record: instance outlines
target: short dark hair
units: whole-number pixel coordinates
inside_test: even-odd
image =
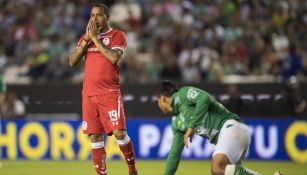
[[[173,93],[174,93],[179,90],[178,89],[177,87],[172,81],[168,80],[162,80],[159,84],[157,90],[157,95],[158,97],[162,95],[164,96],[171,97]]]
[[[109,8],[104,4],[102,3],[95,3],[92,5],[92,9],[94,7],[99,7],[103,9],[105,15],[109,18],[110,14]]]

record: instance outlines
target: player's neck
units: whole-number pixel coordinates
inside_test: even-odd
[[[100,33],[105,33],[109,31],[110,31],[111,28],[110,27],[108,23],[105,27],[100,30]]]

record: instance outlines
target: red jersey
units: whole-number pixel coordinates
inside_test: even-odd
[[[82,96],[92,96],[106,94],[111,93],[115,91],[120,92],[119,77],[119,72],[120,66],[119,64],[113,65],[98,49],[93,42],[89,41],[89,46],[85,54],[84,76],[83,85]],[[109,48],[113,49],[117,48],[125,51],[127,46],[125,33],[119,30],[111,28],[108,32],[103,33],[99,34],[99,40],[105,45]],[[78,42],[78,47],[81,43],[85,35],[83,35]]]

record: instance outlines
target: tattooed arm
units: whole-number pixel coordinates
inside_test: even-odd
[[[73,67],[78,64],[81,59],[84,55],[87,48],[87,44],[89,44],[84,40],[83,40],[80,46],[77,47],[70,53],[69,58],[69,64],[72,68]]]
[[[118,63],[118,61],[122,58],[123,54],[123,51],[120,49],[111,49],[107,47],[107,46],[102,43],[101,42],[98,38],[96,38],[92,40],[95,44],[99,51],[114,65]]]
[[[76,66],[84,55],[86,51],[87,47],[88,49],[88,44],[90,40],[89,34],[88,33],[88,29],[87,31],[89,24],[88,22],[85,35],[80,45],[79,44],[78,42],[78,46],[70,53],[69,58],[69,65],[72,67]]]

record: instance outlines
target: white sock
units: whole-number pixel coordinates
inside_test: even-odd
[[[235,171],[235,165],[227,165],[225,169],[225,175],[234,175]]]
[[[104,147],[104,142],[94,142],[96,143],[91,143],[91,145],[92,149],[96,149]]]
[[[123,146],[127,144],[128,142],[129,144],[130,138],[127,133],[125,138],[121,140],[117,140],[117,143],[121,146]]]

